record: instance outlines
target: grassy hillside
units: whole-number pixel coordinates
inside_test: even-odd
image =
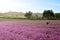
[[[0,18],[9,18],[16,19],[14,18],[21,19],[25,19],[27,17],[23,16],[26,14],[22,12],[8,12],[6,13],[0,13]],[[34,13],[31,15],[35,17],[37,15],[41,17],[43,15],[39,13]]]
[[[7,13],[0,13],[0,18],[25,18],[24,15],[24,13],[13,12],[9,12]]]

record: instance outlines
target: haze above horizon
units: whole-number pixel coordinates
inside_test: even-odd
[[[51,10],[51,9],[55,12],[60,12],[60,0],[0,0],[0,12],[6,12],[11,11],[24,12],[28,11],[37,12],[43,12],[45,10]]]

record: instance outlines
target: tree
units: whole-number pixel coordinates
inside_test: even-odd
[[[55,16],[52,10],[44,10],[43,14],[43,18],[48,19],[54,19]]]
[[[28,12],[25,13],[27,14],[23,15],[29,19],[32,15],[32,12],[30,11]]]
[[[60,13],[55,13],[55,15],[56,19],[60,20]]]

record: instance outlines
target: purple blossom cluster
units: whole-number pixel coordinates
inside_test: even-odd
[[[51,19],[51,21],[48,26],[46,23],[46,21],[33,21],[27,20],[29,21],[8,21],[0,22],[0,40],[60,40],[60,23],[59,25],[60,21],[55,21],[57,20],[53,21]]]

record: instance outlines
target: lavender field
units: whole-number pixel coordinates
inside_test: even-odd
[[[58,20],[19,20],[21,21],[17,20],[19,21],[0,21],[0,40],[60,40],[60,21]],[[46,22],[50,22],[47,26]]]

